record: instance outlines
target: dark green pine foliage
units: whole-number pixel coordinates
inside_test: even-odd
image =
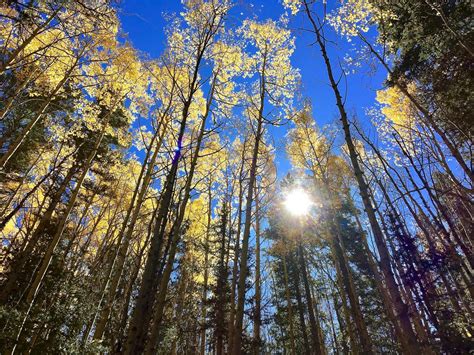
[[[379,292],[375,283],[374,277],[368,261],[367,252],[363,243],[363,237],[367,239],[367,235],[363,236],[364,231],[360,230],[354,221],[356,212],[352,207],[352,203],[345,202],[338,212],[337,218],[342,234],[342,239],[354,277],[353,277],[362,312],[372,341],[375,349],[381,353],[395,353],[397,349],[397,345],[394,341],[393,331],[387,318],[382,301],[382,297]]]
[[[290,297],[290,306],[287,302],[284,271],[283,259],[280,251],[269,252],[272,259],[272,280],[271,284],[272,302],[272,306],[275,310],[271,324],[270,329],[272,336],[272,342],[269,346],[279,350],[285,349],[290,350],[290,316],[289,307],[292,308],[292,320],[294,327],[294,332],[296,353],[305,353],[304,338],[303,333],[306,333],[306,339],[308,330],[301,323],[301,319],[299,315],[299,304],[297,292],[297,287],[301,289],[301,285],[296,283],[295,273],[299,272],[295,258],[294,251],[286,254],[285,258],[288,277],[288,286]],[[269,219],[269,226],[265,232],[265,237],[273,243],[282,241],[284,237],[278,229],[278,223],[273,219]],[[301,294],[300,297],[300,306],[304,306],[300,309],[306,313],[305,304],[301,304],[305,300],[301,300]]]
[[[371,0],[373,4],[383,11],[389,11],[394,16],[386,16],[383,20],[378,22],[378,29],[383,42],[390,43],[389,50],[396,55],[394,73],[396,77],[391,79],[405,78],[416,81],[422,87],[422,99],[426,107],[432,108],[436,119],[444,129],[456,136],[457,142],[465,142],[468,134],[472,131],[472,114],[471,109],[474,102],[474,83],[472,74],[474,59],[474,34],[472,30],[472,22],[473,8],[471,2],[466,0],[421,0],[383,1]]]
[[[213,226],[213,232],[212,249],[217,263],[213,271],[214,281],[210,286],[211,295],[207,301],[209,309],[207,327],[211,329],[213,346],[217,354],[224,354],[228,343],[228,325],[230,305],[230,294],[231,290],[230,283],[230,277],[231,271],[229,267],[227,257],[229,241],[235,236],[234,231],[229,229],[230,217],[227,204],[223,204],[218,216],[217,224]]]

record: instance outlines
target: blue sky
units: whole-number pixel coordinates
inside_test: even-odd
[[[301,96],[311,100],[313,107],[313,114],[319,126],[334,122],[337,118],[337,110],[332,92],[328,84],[327,76],[318,47],[310,45],[314,42],[313,35],[302,28],[308,28],[308,22],[302,17],[291,18],[289,26],[294,32],[296,39],[296,50],[292,59],[293,66],[300,69],[302,81]],[[180,12],[182,8],[181,0],[122,0],[120,7],[120,15],[123,31],[136,48],[152,58],[156,58],[162,53],[165,41],[164,34],[164,27],[166,23],[163,17],[164,13]],[[366,108],[373,106],[376,90],[382,88],[385,73],[379,72],[369,74],[369,65],[364,65],[359,72],[348,76],[347,81],[347,101],[346,105],[349,112],[356,112],[361,121],[368,122],[364,114]],[[235,0],[236,5],[232,10],[229,17],[229,25],[239,26],[242,20],[246,18],[253,18],[264,20],[269,18],[277,19],[285,12],[280,0]],[[284,151],[285,135],[290,126],[283,126],[271,131],[277,147],[276,160],[278,171],[278,176],[284,176],[291,167]],[[335,39],[337,44],[329,47],[334,67],[338,66],[337,62],[338,58],[342,61],[345,56],[353,52],[351,44],[340,38],[335,38],[328,28],[329,39]]]

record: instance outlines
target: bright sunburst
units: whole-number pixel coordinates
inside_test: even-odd
[[[295,188],[287,193],[286,198],[284,202],[285,208],[293,215],[297,216],[301,216],[307,214],[312,204],[312,202],[309,196],[303,189],[299,188]]]

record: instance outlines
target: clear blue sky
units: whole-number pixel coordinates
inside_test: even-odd
[[[299,68],[302,76],[302,97],[310,99],[313,105],[313,113],[318,125],[322,126],[332,122],[337,118],[337,110],[332,92],[328,84],[326,72],[317,46],[310,46],[314,41],[313,35],[301,29],[308,28],[308,23],[301,17],[291,19],[289,26],[293,29],[296,40],[296,50],[292,59],[294,67]],[[122,0],[120,7],[120,14],[123,30],[136,48],[152,58],[158,57],[162,53],[164,46],[164,27],[166,23],[162,14],[182,11],[182,5],[180,0]],[[357,73],[347,77],[347,108],[349,112],[356,112],[361,121],[368,122],[364,114],[366,109],[373,105],[376,91],[382,87],[385,73],[380,72],[368,74],[370,70],[368,64]],[[270,18],[277,19],[284,11],[280,0],[235,0],[236,5],[230,13],[229,24],[239,26],[242,20],[246,18],[256,18],[262,20]],[[284,176],[290,167],[284,149],[285,134],[290,126],[285,126],[272,130],[277,150],[276,160],[279,177]],[[351,44],[341,39],[337,39],[337,46],[331,45],[330,52],[332,56],[334,66],[337,67],[337,59],[342,60],[350,52]]]

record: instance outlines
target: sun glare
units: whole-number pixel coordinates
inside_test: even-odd
[[[312,203],[309,196],[302,188],[296,188],[290,191],[289,191],[284,202],[285,207],[291,214],[296,216],[300,216],[304,215],[308,213]]]

